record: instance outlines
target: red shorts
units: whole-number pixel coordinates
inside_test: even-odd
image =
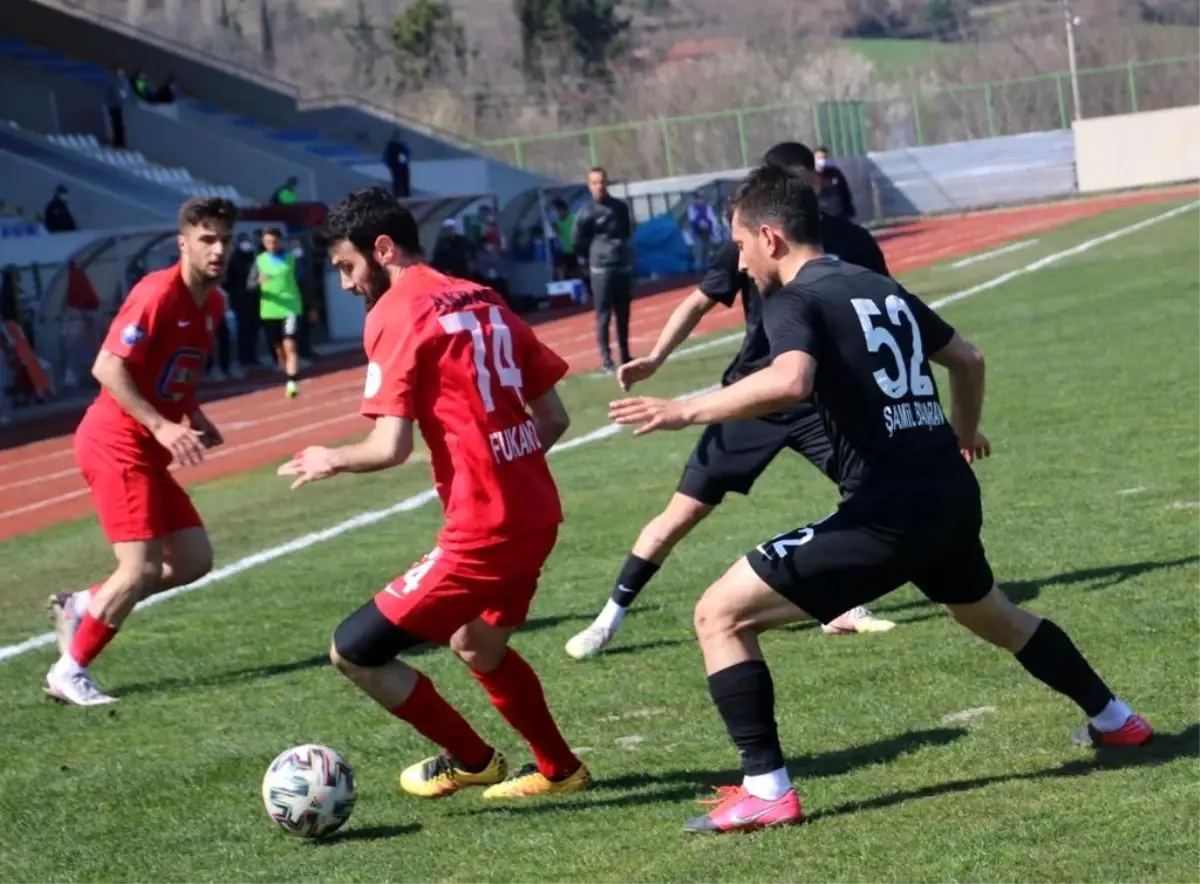
[[[543,567],[556,542],[558,530],[553,528],[469,551],[444,551],[436,547],[401,577],[395,579],[375,596],[375,604],[389,622],[411,634],[437,644],[445,644],[459,628],[478,618],[492,626],[514,628],[524,623]]]
[[[203,523],[189,496],[164,466],[159,466],[148,460],[138,460],[99,441],[77,433],[74,444],[75,458],[91,491],[98,518],[107,540],[111,543],[145,541],[160,538],[190,528],[203,527]]]

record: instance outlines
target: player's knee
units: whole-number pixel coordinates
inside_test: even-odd
[[[119,597],[130,596],[144,597],[157,591],[161,586],[163,580],[164,570],[161,562],[152,560],[131,563],[120,568],[118,574],[122,578],[114,588],[114,594]]]
[[[507,634],[477,621],[459,628],[451,637],[450,646],[453,652],[471,669],[476,672],[485,673],[494,670],[500,663],[507,651]]]
[[[351,675],[354,670],[358,668],[354,663],[347,659],[339,649],[337,641],[337,633],[335,632],[331,639],[329,650],[329,658],[331,663],[337,670],[346,675]]]
[[[697,637],[700,642],[718,635],[736,631],[737,627],[737,619],[720,594],[709,589],[695,605],[693,621]]]
[[[352,618],[348,618],[338,625],[332,636],[329,654],[332,665],[345,675],[352,677],[355,671],[364,668],[372,668],[380,666],[387,661],[378,659],[377,643],[373,641],[370,635],[356,628]]]
[[[381,668],[393,660],[402,652],[423,643],[422,639],[403,630],[386,620],[372,602],[368,603],[340,623],[333,633],[329,659],[338,670],[352,677],[355,670]]]

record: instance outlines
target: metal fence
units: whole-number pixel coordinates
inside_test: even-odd
[[[824,101],[783,104],[591,127],[542,135],[512,137],[485,142],[479,147],[498,159],[568,180],[578,180],[589,166],[604,165],[621,178],[633,180],[700,173],[706,170],[745,167],[774,143],[797,138],[811,144],[827,143],[838,157],[1069,128],[1073,114],[1069,73],[1059,72],[883,98],[837,102]],[[1196,103],[1200,56],[1186,56],[1079,70],[1081,117],[1094,117],[1161,109]]]

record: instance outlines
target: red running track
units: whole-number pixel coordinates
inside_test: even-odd
[[[179,474],[186,486],[278,463],[306,444],[331,444],[364,432],[369,427],[357,412],[363,380],[359,366],[328,374],[305,383],[299,400],[285,400],[280,386],[207,404],[205,410],[223,432],[227,444],[209,454],[204,463]],[[882,231],[879,237],[892,272],[898,274],[967,254],[998,247],[1116,207],[1196,194],[1195,187],[1182,190],[1132,194],[918,222]],[[0,539],[35,532],[47,526],[88,515],[92,510],[88,491],[74,464],[69,433],[0,452]],[[594,345],[591,314],[584,313],[537,326],[537,335],[569,361],[572,373],[598,370],[599,358]],[[635,303],[630,334],[634,352],[647,352],[666,318],[689,289],[684,288],[641,298]],[[740,327],[743,313],[737,308],[710,312],[698,328],[700,333]]]

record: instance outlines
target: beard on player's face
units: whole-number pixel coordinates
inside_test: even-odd
[[[369,273],[369,280],[360,286],[360,292],[364,298],[365,306],[368,311],[375,305],[391,285],[391,279],[386,269],[372,256],[366,256],[366,262]]]

